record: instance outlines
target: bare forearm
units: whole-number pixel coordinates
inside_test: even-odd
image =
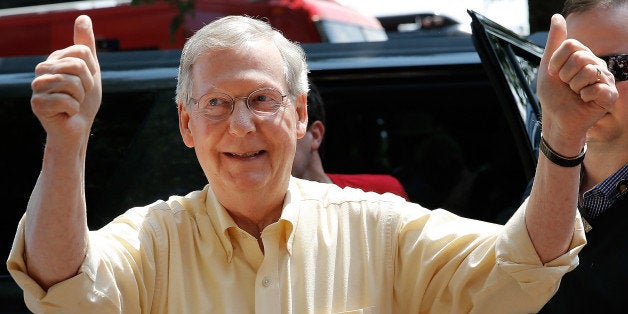
[[[540,154],[534,183],[526,211],[526,225],[533,244],[542,262],[548,262],[565,253],[572,241],[576,213],[579,182],[579,173],[580,167],[562,167],[554,164]]]
[[[25,225],[25,235],[26,261],[29,274],[45,289],[60,281],[71,277],[75,275],[84,258],[87,244],[87,229],[84,189],[84,172],[85,150],[81,147],[73,154],[66,150],[54,148],[53,145],[46,145],[42,170],[28,204]]]

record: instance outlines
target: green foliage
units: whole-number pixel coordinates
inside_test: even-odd
[[[179,29],[185,20],[186,16],[188,15],[192,16],[194,13],[194,0],[132,0],[131,5],[136,5],[152,4],[159,1],[162,1],[169,4],[174,7],[176,7],[178,12],[173,18],[170,24],[170,40],[174,41],[177,30]]]

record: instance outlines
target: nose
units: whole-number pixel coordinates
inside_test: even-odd
[[[253,120],[255,118],[252,112],[248,108],[246,104],[246,99],[237,98],[235,99],[233,111],[229,118],[229,132],[236,136],[243,136],[250,132],[253,132],[255,129],[255,124]]]

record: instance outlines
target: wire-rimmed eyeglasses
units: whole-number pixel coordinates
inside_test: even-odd
[[[267,117],[275,115],[284,105],[284,99],[288,96],[273,88],[267,87],[252,91],[248,96],[233,97],[225,93],[219,92],[211,92],[204,95],[197,100],[193,98],[189,99],[192,103],[194,110],[208,119],[215,121],[219,121],[227,118],[234,111],[235,99],[243,99],[248,109],[255,115],[259,117]]]
[[[608,69],[614,76],[616,82],[624,81],[628,81],[628,54],[622,54],[618,55],[614,55],[602,56],[600,58],[604,60],[607,64]]]

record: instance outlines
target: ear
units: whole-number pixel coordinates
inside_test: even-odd
[[[318,150],[322,143],[325,131],[325,127],[323,123],[321,121],[317,120],[310,125],[310,126],[308,130],[311,134],[312,138],[311,145],[311,149],[314,150]]]
[[[307,94],[301,94],[296,97],[296,110],[298,118],[296,127],[297,129],[297,137],[298,139],[302,138],[305,134],[307,130],[307,123],[308,119],[307,108]]]
[[[182,138],[185,145],[190,148],[194,147],[194,139],[191,130],[189,126],[190,122],[190,115],[188,111],[184,105],[179,103],[178,107],[179,127]]]

